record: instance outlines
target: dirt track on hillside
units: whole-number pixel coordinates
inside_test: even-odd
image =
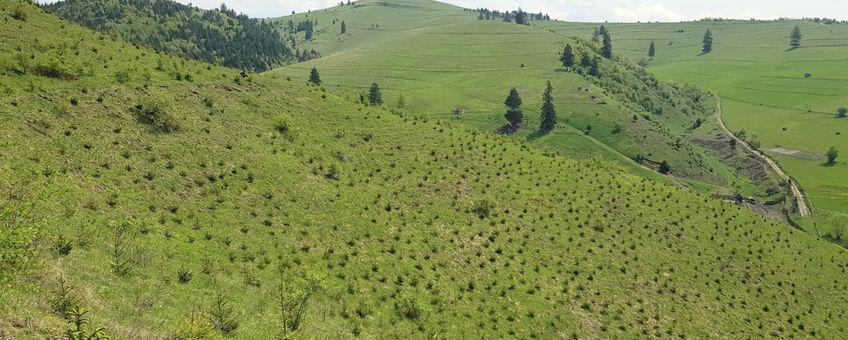
[[[716,118],[719,125],[723,131],[736,141],[738,145],[742,145],[745,149],[763,159],[772,169],[777,175],[789,183],[791,193],[796,199],[798,212],[803,217],[807,217],[811,215],[811,211],[808,206],[803,192],[795,181],[785,173],[775,161],[763,153],[753,148],[745,141],[735,136],[725,125],[721,117],[722,112],[721,105],[721,99],[717,96],[717,105],[715,113]]]

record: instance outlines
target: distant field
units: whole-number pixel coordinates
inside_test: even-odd
[[[824,25],[805,22],[764,22],[736,21],[732,22],[712,22],[656,24],[606,24],[612,33],[615,50],[635,61],[645,58],[651,40],[656,44],[656,58],[650,62],[649,69],[661,79],[682,83],[694,83],[719,94],[722,98],[724,118],[729,127],[735,131],[745,129],[749,138],[761,143],[761,149],[774,156],[792,177],[796,178],[807,193],[814,211],[814,221],[822,234],[834,232],[838,228],[848,228],[848,147],[848,119],[834,119],[837,108],[848,105],[848,25]],[[538,25],[566,34],[589,38],[597,24],[546,22]],[[714,52],[700,56],[702,37],[707,28],[712,30],[715,39]],[[803,35],[802,48],[789,51],[789,36],[794,25],[800,26]],[[822,166],[824,153],[832,145],[843,153],[835,166]],[[811,157],[792,157],[770,150],[781,147],[819,156],[816,160]]]
[[[275,69],[269,73],[304,81],[313,66],[320,71],[324,86],[329,90],[355,98],[358,93],[364,93],[373,81],[380,84],[387,107],[409,113],[438,118],[481,131],[493,132],[505,123],[503,100],[511,87],[517,87],[524,101],[525,124],[516,137],[542,148],[581,158],[597,158],[615,161],[641,175],[657,178],[657,174],[634,163],[631,159],[640,155],[657,162],[665,160],[671,163],[674,173],[692,186],[704,192],[736,191],[748,196],[767,197],[767,193],[743,176],[737,176],[710,153],[693,145],[681,137],[697,118],[696,114],[671,113],[652,117],[661,123],[632,118],[644,112],[618,99],[586,78],[563,70],[558,58],[566,43],[577,44],[571,38],[545,30],[493,20],[479,21],[475,12],[429,1],[409,0],[394,3],[390,6],[378,1],[361,1],[359,7],[343,6],[276,19],[275,25],[287,26],[289,21],[318,20],[312,41],[305,41],[301,32],[297,45],[302,49],[318,49],[323,58]],[[551,80],[561,128],[548,135],[535,137],[545,80]],[[347,34],[339,33],[342,20],[348,26]],[[610,72],[621,70],[619,66],[610,63]],[[706,119],[711,113],[709,108],[701,118]],[[463,114],[453,114],[458,108]]]

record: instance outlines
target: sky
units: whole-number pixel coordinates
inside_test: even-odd
[[[668,21],[694,20],[706,17],[774,19],[781,17],[835,17],[841,20],[848,19],[848,0],[659,0],[441,0],[445,2],[468,8],[477,8],[482,7],[501,10],[520,8],[530,12],[544,12],[550,14],[552,18],[569,21],[613,22]],[[336,5],[338,0],[177,0],[178,2],[189,3],[202,8],[217,8],[223,1],[230,8],[253,17],[276,17],[298,12],[321,9]]]

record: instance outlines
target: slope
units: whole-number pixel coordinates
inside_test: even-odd
[[[805,221],[805,228],[844,243],[842,236],[848,228],[848,211],[844,203],[848,197],[848,174],[844,160],[833,166],[823,166],[825,152],[833,145],[839,150],[848,150],[845,127],[848,121],[834,118],[837,108],[848,105],[848,96],[840,89],[846,86],[848,62],[845,58],[848,26],[823,24],[803,21],[708,21],[670,24],[609,24],[620,52],[635,61],[646,56],[649,43],[655,41],[658,56],[650,63],[650,71],[663,80],[693,83],[721,94],[726,124],[734,131],[745,131],[747,138],[780,164],[801,186],[809,198],[814,215],[812,221]],[[589,37],[593,26],[575,23],[551,23],[540,24],[544,27],[568,34]],[[714,32],[715,50],[707,55],[699,55],[702,34],[709,28]],[[803,37],[800,49],[790,49],[789,36],[795,25],[800,27]]]
[[[506,138],[473,132],[447,122],[399,115],[353,103],[297,83],[263,76],[191,83],[168,81],[141,86],[75,82],[43,92],[2,94],[0,143],[13,152],[0,153],[1,207],[32,205],[38,208],[25,221],[15,217],[21,210],[1,210],[3,242],[9,230],[34,230],[36,265],[13,275],[0,294],[0,329],[4,337],[41,338],[57,336],[69,327],[61,314],[75,304],[87,308],[88,327],[104,326],[106,332],[118,338],[212,337],[267,338],[281,335],[311,337],[419,338],[441,336],[450,338],[708,336],[728,337],[803,336],[836,337],[845,332],[847,286],[838,282],[848,266],[846,251],[731,205],[671,186],[630,175],[608,164],[546,155]],[[2,22],[3,32],[21,34],[37,28],[56,37],[89,41],[99,50],[118,50],[123,44],[60,22],[29,5],[3,0],[0,15],[7,17],[22,8],[28,19]],[[111,64],[153,71],[157,65],[129,59]],[[26,42],[3,36],[3,44],[30,49]],[[62,113],[50,109],[75,97],[77,101]],[[96,69],[92,79],[108,79],[108,70]],[[176,124],[174,129],[160,130],[163,120]]]
[[[354,6],[344,6],[277,19],[277,24],[310,20],[319,22],[312,41],[300,42],[299,46],[317,50],[326,57],[276,69],[271,73],[304,80],[313,66],[318,69],[328,90],[355,98],[373,82],[377,82],[383,91],[387,106],[407,112],[450,120],[483,131],[493,131],[504,124],[502,101],[511,87],[517,87],[524,101],[526,122],[516,136],[544,149],[584,158],[593,157],[616,160],[621,158],[591,141],[598,140],[630,158],[644,161],[641,165],[656,170],[662,161],[670,162],[675,176],[706,192],[740,192],[747,196],[770,197],[781,190],[775,179],[767,177],[756,183],[721,163],[719,157],[690,141],[688,136],[696,119],[707,120],[712,114],[713,99],[693,88],[668,86],[623,60],[600,60],[602,75],[596,76],[564,71],[558,61],[558,55],[567,42],[590,56],[600,58],[592,44],[535,28],[497,21],[478,20],[476,12],[422,0],[402,1],[360,1]],[[545,79],[552,81],[555,91],[555,103],[559,111],[561,128],[548,135],[536,134],[538,110]],[[340,35],[336,28],[343,21],[350,27],[366,27]],[[620,163],[640,174],[650,176],[637,164],[626,160]],[[431,14],[429,6],[438,6],[439,10]]]

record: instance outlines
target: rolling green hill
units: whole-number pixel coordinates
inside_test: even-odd
[[[844,241],[841,236],[848,228],[848,207],[844,204],[848,198],[848,168],[843,157],[838,158],[835,166],[823,166],[825,152],[833,145],[839,150],[848,150],[848,120],[834,118],[838,108],[848,106],[848,94],[841,90],[848,84],[848,26],[795,21],[760,22],[742,21],[723,21],[674,24],[609,24],[618,51],[635,61],[647,56],[647,48],[652,40],[656,45],[656,58],[650,62],[649,70],[663,80],[695,84],[716,92],[723,98],[724,118],[731,129],[746,132],[747,137],[778,162],[805,190],[812,206],[814,218],[804,224],[809,231]],[[590,24],[543,22],[540,26],[570,35],[589,37],[594,29]],[[708,27],[714,33],[715,47],[712,53],[700,56],[702,35]],[[790,49],[790,33],[797,24],[802,32],[801,49]]]
[[[228,9],[224,6],[215,10],[203,10],[168,0],[65,0],[43,6],[48,10],[62,17],[94,29],[117,35],[129,41],[154,47],[159,50],[234,68],[261,71],[283,64],[295,58],[292,52],[284,43],[278,33],[263,21],[251,18]]]
[[[319,51],[323,58],[275,69],[270,73],[304,80],[314,66],[319,70],[325,87],[330,91],[354,98],[375,81],[383,90],[387,107],[409,113],[449,120],[480,131],[491,132],[505,124],[503,100],[510,88],[516,87],[523,97],[526,122],[515,136],[541,148],[581,158],[594,157],[617,161],[639,175],[652,176],[646,169],[657,170],[662,161],[670,162],[675,179],[704,192],[737,193],[769,200],[782,195],[780,186],[759,163],[733,150],[726,152],[705,148],[714,145],[695,135],[716,139],[716,132],[709,126],[697,131],[691,129],[696,121],[711,122],[715,100],[707,94],[687,86],[672,87],[659,82],[639,67],[618,57],[611,61],[599,57],[594,44],[537,28],[494,20],[479,20],[476,12],[432,1],[418,0],[366,1],[272,20],[278,28],[306,21],[316,22],[312,39],[298,36],[298,46]],[[601,75],[597,76],[565,71],[558,59],[566,43],[600,60]],[[552,81],[560,128],[547,135],[537,135],[539,109],[545,80]],[[339,32],[342,21],[348,29],[344,35]]]
[[[848,267],[846,250],[743,209],[667,183],[632,175],[612,163],[547,154],[512,138],[482,133],[454,120],[419,117],[361,105],[313,86],[272,74],[241,78],[237,71],[161,55],[62,21],[26,2],[0,0],[0,57],[13,62],[16,55],[51,50],[34,61],[71,71],[81,59],[93,63],[92,72],[69,78],[6,67],[2,80],[5,84],[41,84],[0,92],[0,145],[13,152],[0,152],[0,337],[41,339],[77,335],[68,311],[86,308],[84,333],[98,328],[115,338],[360,338],[749,337],[838,337],[846,332],[848,287],[842,280]],[[79,58],[51,47],[62,41],[80,42]],[[115,69],[133,70],[127,83],[114,80]],[[183,65],[181,81],[159,65]],[[150,72],[149,80],[133,76]]]

